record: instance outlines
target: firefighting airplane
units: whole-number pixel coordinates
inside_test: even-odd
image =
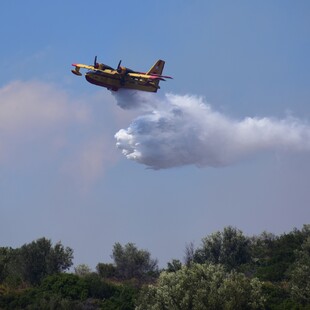
[[[70,71],[76,75],[81,76],[80,69],[82,68],[90,70],[84,74],[87,81],[93,84],[104,87],[110,90],[116,91],[122,88],[138,90],[152,92],[156,92],[160,88],[159,83],[161,81],[165,81],[165,78],[171,79],[173,78],[169,76],[165,76],[161,75],[164,67],[165,61],[159,60],[145,73],[134,71],[128,68],[121,66],[121,60],[118,64],[116,69],[101,63],[97,63],[97,55],[94,60],[94,65],[71,64],[76,68]]]

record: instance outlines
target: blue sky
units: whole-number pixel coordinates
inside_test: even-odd
[[[172,258],[183,259],[185,243],[194,242],[197,247],[202,237],[228,225],[235,226],[248,235],[258,234],[265,230],[279,234],[310,222],[309,189],[310,164],[309,151],[304,145],[309,145],[309,135],[305,134],[298,148],[289,144],[285,152],[269,147],[266,152],[257,152],[217,167],[189,165],[158,170],[148,169],[146,165],[127,159],[116,146],[115,133],[130,126],[135,118],[143,113],[139,109],[123,110],[116,103],[115,97],[106,89],[94,86],[70,73],[71,64],[77,62],[91,64],[95,55],[104,63],[115,67],[121,58],[124,66],[145,72],[158,59],[164,59],[166,64],[164,73],[175,78],[162,83],[156,98],[164,101],[165,94],[199,97],[221,115],[240,122],[246,118],[278,120],[292,118],[309,132],[310,108],[310,1],[138,1],[105,2],[101,1],[46,1],[3,1],[0,6],[0,32],[2,41],[0,63],[1,68],[0,83],[0,245],[17,247],[43,236],[72,247],[75,253],[75,264],[85,263],[93,267],[99,262],[109,262],[114,242],[133,242],[140,248],[148,249],[163,267]]]

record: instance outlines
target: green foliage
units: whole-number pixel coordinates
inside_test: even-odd
[[[186,266],[189,266],[194,260],[195,254],[195,250],[194,243],[192,242],[186,244],[184,252],[185,256],[184,257],[184,262]]]
[[[75,274],[79,276],[85,276],[91,273],[91,269],[88,265],[84,264],[81,264],[74,268],[74,270]]]
[[[302,245],[301,250],[296,252],[297,260],[293,265],[290,273],[291,283],[291,293],[292,297],[295,301],[299,302],[304,305],[310,304],[310,237],[308,237]]]
[[[10,310],[17,309],[38,310],[36,309],[45,310],[72,310],[70,309],[79,310],[94,310],[101,309],[102,302],[98,300],[93,299],[79,300],[75,300],[68,298],[55,294],[43,294],[36,289],[32,288],[18,292],[13,292],[0,298],[0,309]]]
[[[157,285],[150,285],[145,287],[141,292],[138,301],[137,309],[144,310],[151,309],[156,310],[191,309],[195,310],[210,309],[262,309],[264,305],[264,299],[261,288],[261,283],[256,279],[247,279],[244,275],[235,272],[227,273],[222,265],[193,263],[190,267],[184,266],[179,270],[175,272],[162,272],[158,280]]]
[[[117,242],[113,248],[113,264],[98,263],[95,274],[87,265],[80,265],[75,268],[75,274],[64,273],[72,264],[73,252],[71,248],[66,248],[59,243],[53,246],[50,240],[42,238],[16,249],[8,247],[0,247],[0,309],[86,309],[90,310],[105,309],[146,309],[160,310],[181,309],[274,309],[301,310],[310,309],[310,225],[305,225],[302,230],[295,229],[291,232],[278,236],[264,232],[260,235],[251,238],[245,237],[241,231],[231,227],[224,228],[223,232],[216,232],[203,239],[201,247],[195,250],[192,243],[186,246],[184,266],[177,258],[168,262],[166,270],[161,272],[159,278],[157,260],[152,259],[148,251],[138,249],[132,242],[123,246]]]
[[[45,278],[39,288],[39,291],[45,294],[50,295],[57,295],[66,298],[74,300],[84,300],[88,298],[99,299],[108,299],[114,296],[119,294],[119,287],[116,285],[102,280],[98,274],[92,273],[82,277],[72,274],[67,274],[64,273],[60,274],[56,274]]]
[[[223,303],[224,305],[223,309],[262,309],[265,302],[265,298],[262,293],[262,283],[256,278],[251,279],[247,278],[244,274],[233,271],[224,279],[222,287],[220,289],[220,295],[222,295],[224,299]]]
[[[86,275],[84,278],[85,283],[88,288],[89,293],[89,297],[101,299],[108,299],[114,296],[114,295],[118,295],[119,290],[119,286],[116,285],[106,281],[101,278],[98,274],[92,273],[93,274]]]
[[[271,282],[264,282],[262,287],[265,297],[266,295],[266,300],[267,308],[270,309],[288,309],[284,307],[290,302],[288,287],[281,283],[277,283],[275,284]]]
[[[113,295],[110,299],[108,299],[104,300],[102,309],[107,310],[134,310],[135,308],[135,300],[137,293],[137,289],[129,285],[120,285],[119,288],[118,293]]]
[[[28,244],[23,245],[22,247],[17,249],[5,248],[0,248],[0,281],[3,283],[7,283],[11,285],[20,285],[23,281],[35,285],[39,284],[42,279],[48,275],[61,272],[69,268],[72,264],[73,254],[73,250],[68,247],[65,248],[59,241],[53,248],[51,241],[45,238],[41,238]]]
[[[0,298],[0,309],[4,309],[8,310],[13,309],[27,309],[28,306],[32,304],[35,299],[36,289],[32,288],[28,289],[27,289],[20,291],[21,290],[12,291],[10,290]]]
[[[207,262],[215,264],[223,264],[229,271],[235,268],[250,261],[250,239],[244,236],[242,232],[230,226],[224,228],[223,232],[217,232],[210,235],[202,239],[202,246],[195,251],[194,257],[194,261],[198,263],[203,263]]]
[[[62,273],[60,274],[56,274],[46,277],[42,282],[39,288],[39,292],[48,296],[53,295],[57,295],[63,297],[61,298],[66,298],[74,300],[82,300],[86,299],[89,295],[89,289],[85,280],[77,275],[71,274]]]
[[[264,233],[258,237],[252,239],[252,259],[253,263],[252,266],[255,276],[262,280],[277,282],[287,280],[290,267],[294,262],[296,258],[296,250],[300,250],[302,244],[309,233],[307,226],[304,226],[302,232],[296,229],[288,234],[284,234],[278,237]]]
[[[0,250],[0,282],[1,284],[8,275],[8,266],[9,262],[12,257],[9,253],[13,250],[12,249],[5,247],[1,247]]]
[[[99,275],[93,273],[82,277],[73,274],[59,273],[45,278],[39,286],[20,291],[7,292],[0,297],[0,309],[87,309],[134,309],[134,303],[135,289],[127,285],[117,285],[103,281]]]
[[[20,253],[19,249],[14,249],[6,247],[2,247],[1,249],[0,247],[0,283],[5,283],[10,286],[15,287],[16,287],[22,283],[22,276],[20,262]]]
[[[157,260],[151,259],[151,256],[149,252],[145,250],[139,250],[133,243],[129,243],[123,246],[119,243],[115,243],[113,250],[112,259],[113,257],[116,269],[116,275],[118,279],[125,280],[129,280],[134,278],[140,281],[146,281],[158,275],[158,271]]]
[[[182,268],[182,264],[180,260],[174,259],[172,261],[167,263],[167,266],[166,271],[169,272],[175,272],[181,269]]]
[[[310,308],[309,305],[303,305],[297,301],[291,298],[290,294],[290,290],[289,286],[287,282],[277,283],[268,282],[264,282],[262,287],[264,295],[266,296],[266,309],[269,310],[305,310]]]
[[[116,277],[117,273],[116,271],[116,267],[112,264],[100,263],[98,263],[96,267],[96,269],[99,275],[103,278],[112,278]]]

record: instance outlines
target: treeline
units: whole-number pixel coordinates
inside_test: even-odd
[[[72,273],[67,272],[73,264],[73,250],[58,243],[53,245],[50,239],[42,238],[18,248],[0,247],[0,309],[121,309],[125,310],[136,309],[140,310],[205,309],[310,309],[310,225],[304,225],[301,230],[295,229],[288,233],[277,236],[264,232],[258,236],[249,237],[244,235],[242,231],[230,226],[203,238],[196,249],[192,243],[185,245],[184,260],[174,259],[168,263],[166,268],[159,270],[157,260],[152,258],[148,251],[139,249],[132,243],[124,245],[116,243],[112,250],[113,263],[98,263],[95,272],[86,265],[77,265]]]

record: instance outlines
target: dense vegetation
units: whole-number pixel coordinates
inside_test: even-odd
[[[124,245],[115,243],[112,252],[113,263],[98,263],[95,272],[86,265],[80,265],[74,268],[74,272],[67,272],[73,264],[73,250],[58,243],[54,245],[47,238],[42,238],[18,248],[0,247],[0,309],[121,309],[125,310],[136,309],[144,310],[187,309],[310,309],[310,225],[305,225],[301,230],[295,229],[288,233],[278,236],[264,232],[260,236],[247,237],[240,230],[229,226],[204,238],[196,249],[192,243],[186,245],[184,261],[173,259],[164,270],[159,270],[157,262],[148,251],[138,249],[132,242]]]

